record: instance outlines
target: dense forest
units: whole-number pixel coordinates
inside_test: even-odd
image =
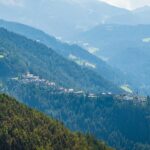
[[[0,94],[0,149],[7,150],[42,150],[111,150],[111,148],[107,147],[104,143],[96,140],[92,137],[89,135],[84,136],[80,133],[73,133],[71,132],[63,126],[63,124],[50,118],[43,115],[43,114],[31,109],[26,106],[19,103],[14,99],[7,96],[8,95]]]
[[[98,138],[108,142],[108,144],[115,148],[119,150],[149,150],[150,146],[150,108],[150,100],[148,97],[144,102],[136,100],[129,101],[123,100],[118,99],[115,95],[97,95],[97,97],[93,97],[86,93],[82,94],[72,93],[67,93],[61,92],[54,88],[50,88],[44,85],[40,85],[37,83],[19,83],[17,80],[7,84],[11,87],[7,89],[11,95],[13,95],[28,105],[41,111],[63,122],[69,128],[74,131],[80,131],[84,133],[90,133]],[[11,89],[13,83],[15,87]]]

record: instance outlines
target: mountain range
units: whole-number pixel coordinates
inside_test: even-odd
[[[148,6],[146,7],[131,11],[113,6],[103,2],[96,0],[81,0],[83,1],[75,0],[56,0],[58,1],[50,0],[52,1],[46,0],[39,0],[37,4],[33,1],[27,0],[20,0],[15,3],[9,3],[9,1],[4,3],[0,2],[0,18],[17,22],[19,22],[30,25],[43,30],[50,34],[50,35],[54,35],[58,37],[62,37],[63,39],[70,40],[70,37],[72,37],[78,33],[82,32],[100,24],[110,24],[114,23],[121,24],[148,24],[150,19],[148,14],[150,10]],[[36,8],[36,12],[33,11],[33,7]]]
[[[102,2],[100,2],[96,0],[85,0],[81,1],[75,0],[61,0],[55,1],[51,0],[51,1],[47,0],[43,1],[41,0],[37,3],[36,4],[32,1],[28,0],[21,0],[23,6],[13,5],[14,6],[9,5],[5,5],[1,4],[0,6],[0,10],[1,18],[15,21],[19,22],[23,22],[30,25],[43,29],[49,33],[56,36],[65,38],[69,36],[71,34],[69,33],[74,33],[82,31],[101,22],[114,14],[118,14],[126,12],[126,10],[124,10],[114,7]],[[40,13],[33,12],[33,4],[37,11],[40,11]],[[46,19],[42,16],[47,16],[47,18]],[[9,9],[9,13],[8,11],[6,12],[7,9]],[[13,15],[11,15],[11,12],[13,12]],[[102,12],[106,12],[104,14],[104,16]],[[39,19],[40,17],[40,21],[39,23]]]
[[[64,55],[58,54],[57,51],[43,44],[38,39],[34,40],[17,33],[12,32],[0,27],[0,92],[6,93],[17,98],[21,102],[50,116],[62,122],[70,129],[74,131],[80,131],[83,133],[89,133],[93,135],[97,138],[106,141],[110,146],[114,147],[118,150],[122,149],[125,150],[140,150],[149,149],[149,107],[149,97],[145,97],[134,95],[122,94],[122,91],[115,85],[105,79],[93,70],[77,64],[70,60]]]
[[[117,150],[150,150],[150,96],[149,98],[150,84],[150,50],[150,7],[147,6],[133,10],[129,10],[113,6],[98,0],[40,0],[35,2],[34,0],[0,0],[0,32],[0,149],[9,150],[31,149],[42,150],[112,150],[107,145],[113,147]]]

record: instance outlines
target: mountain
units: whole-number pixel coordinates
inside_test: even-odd
[[[7,96],[8,95],[0,94],[0,140],[0,149],[10,150],[8,149],[17,150],[21,150],[19,149],[25,150],[29,149],[42,150],[60,150],[58,149],[65,150],[65,149],[72,150],[79,150],[83,149],[88,150],[110,150],[112,149],[108,147],[101,142],[96,140],[92,137],[88,136],[90,135],[85,136],[80,133],[73,133],[71,132],[67,129],[61,123],[50,118],[41,113],[29,108],[25,105],[21,104],[14,99]]]
[[[58,37],[62,37],[64,39],[69,39],[69,37],[74,35],[75,34],[90,28],[96,25],[101,23],[105,23],[105,21],[115,15],[123,14],[129,11],[127,10],[119,8],[118,8],[97,0],[81,0],[83,1],[75,0],[56,0],[58,1],[50,0],[39,0],[39,1],[35,3],[34,1],[28,0],[19,0],[21,1],[15,3],[15,1],[12,5],[8,3],[10,2],[5,2],[5,4],[1,2],[0,5],[0,18],[19,22],[27,24],[43,30],[50,34],[54,35]],[[32,9],[36,7],[36,12]],[[20,2],[20,5],[16,4]],[[42,17],[45,16],[47,17]]]
[[[75,62],[76,63],[81,66],[86,67],[96,72],[106,79],[120,86],[122,84],[123,84],[126,78],[125,75],[118,70],[114,67],[113,68],[111,67],[99,58],[94,55],[93,55],[86,50],[78,46],[79,45],[71,44],[63,43],[63,42],[45,33],[40,30],[30,27],[29,26],[13,22],[3,21],[5,20],[0,20],[0,27],[6,28],[7,30],[20,34],[38,42],[42,43],[46,45],[54,50],[59,54],[70,60]]]
[[[30,40],[22,36],[9,32],[6,30],[1,28],[0,31],[0,51],[1,55],[0,60],[0,69],[1,67],[0,74],[1,78],[3,78],[11,80],[14,78],[21,76],[27,73],[31,73],[34,77],[34,75],[39,77],[37,78],[39,78],[53,82],[58,85],[64,87],[84,90],[86,91],[101,92],[105,91],[108,92],[110,91],[115,93],[120,92],[121,92],[121,90],[111,83],[107,81],[99,75],[91,70],[81,67],[74,63],[62,57],[46,46],[35,41]]]
[[[150,54],[149,50],[150,46],[150,25],[119,25],[111,24],[109,25],[101,25],[81,34],[77,37],[76,36],[76,40],[81,40],[83,44],[84,43],[86,42],[90,45],[98,48],[96,49],[99,49],[94,54],[99,57],[104,59],[108,64],[114,66],[119,69],[127,75],[129,80],[134,86],[135,90],[138,90],[142,92],[142,93],[149,94],[149,88],[150,90],[149,84],[150,82],[149,77],[150,73],[149,66],[149,60]]]

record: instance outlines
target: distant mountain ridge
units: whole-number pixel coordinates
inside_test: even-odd
[[[18,22],[30,25],[43,30],[49,34],[54,35],[58,37],[62,37],[63,39],[68,40],[73,36],[100,24],[133,24],[150,24],[149,11],[145,10],[139,13],[135,10],[136,11],[130,11],[126,9],[120,8],[110,5],[107,3],[96,0],[86,0],[88,1],[82,0],[83,1],[75,0],[60,0],[54,1],[44,0],[40,0],[36,3],[30,0],[21,0],[23,4],[19,7],[18,5],[6,5],[0,4],[0,18],[4,19]],[[34,12],[33,9],[35,7],[38,13]],[[47,16],[46,18],[42,16]]]
[[[48,0],[39,0],[36,4],[34,1],[28,0],[22,0],[23,4],[23,7],[20,7],[8,5],[4,5],[0,4],[0,18],[6,19],[7,20],[11,20],[31,25],[38,28],[42,29],[48,33],[56,36],[61,37],[64,39],[68,39],[70,36],[95,26],[96,25],[101,23],[105,23],[107,20],[113,16],[126,13],[129,10],[119,8],[97,0],[81,0],[83,1],[75,0],[60,0],[54,1],[55,0],[50,1]],[[33,8],[36,8],[37,13],[33,11]],[[47,16],[46,18],[42,16]]]

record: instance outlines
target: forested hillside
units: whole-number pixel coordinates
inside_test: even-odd
[[[90,69],[96,72],[106,79],[114,83],[119,85],[123,84],[126,80],[126,76],[114,67],[110,67],[107,63],[103,61],[99,58],[94,55],[93,55],[86,50],[82,48],[75,44],[64,43],[54,37],[47,34],[42,31],[26,25],[17,23],[15,22],[10,22],[2,20],[0,20],[0,27],[6,28],[8,30],[24,36],[33,40],[44,44],[51,48],[59,54],[72,61],[83,67],[89,68]],[[89,49],[94,50],[93,46]]]
[[[2,77],[6,80],[11,80],[11,79],[22,75],[28,73],[26,72],[30,72],[35,75],[47,80],[52,81],[59,85],[71,88],[80,89],[87,91],[92,91],[96,92],[109,91],[116,93],[121,91],[118,87],[107,81],[102,77],[96,73],[91,70],[81,67],[74,63],[62,57],[49,48],[44,45],[28,39],[22,36],[9,32],[6,30],[1,28],[0,31],[0,69],[1,67],[0,74],[1,79]]]
[[[94,95],[89,93],[75,92],[64,92],[60,89],[52,86],[50,87],[44,84],[34,83],[26,83],[22,80],[19,80],[6,84],[10,86],[6,88],[9,92],[9,94],[13,95],[19,99],[24,103],[45,113],[56,118],[64,123],[68,127],[72,130],[79,131],[86,133],[90,133],[100,139],[102,139],[110,145],[118,150],[149,150],[150,146],[150,110],[150,99],[142,98],[136,96],[131,100],[127,99],[128,96],[123,97],[122,95],[112,95],[106,94]],[[13,89],[11,85],[15,85]]]
[[[63,126],[63,124],[50,118],[43,115],[43,114],[31,109],[27,108],[26,106],[19,103],[14,99],[7,96],[3,94],[0,94],[0,149],[7,150],[42,150],[84,150],[112,150],[103,143],[94,139],[94,138],[88,135],[84,136],[80,133],[73,133],[71,132]]]

